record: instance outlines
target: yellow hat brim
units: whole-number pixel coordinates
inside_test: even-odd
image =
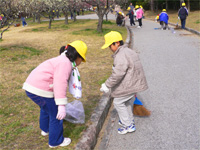
[[[105,43],[107,44],[104,44],[101,48],[101,49],[105,49],[109,47],[111,44]]]

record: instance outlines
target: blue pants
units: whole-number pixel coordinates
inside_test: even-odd
[[[63,141],[64,140],[63,133],[63,120],[60,120],[56,119],[57,114],[58,110],[58,106],[55,103],[54,98],[47,98],[38,96],[34,94],[30,93],[26,91],[27,96],[31,99],[38,105],[39,105],[40,109],[40,128],[45,132],[49,132],[49,145],[54,146],[60,145]]]
[[[181,28],[184,29],[185,29],[186,19],[181,19]]]
[[[26,21],[22,21],[22,25],[24,26],[27,25]]]

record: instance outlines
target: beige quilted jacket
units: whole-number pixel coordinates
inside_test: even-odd
[[[108,88],[111,88],[111,96],[114,97],[121,97],[146,90],[148,87],[143,68],[138,55],[135,51],[128,48],[127,45],[123,45],[118,48],[118,50],[116,50],[112,57],[114,58],[113,70],[111,76],[107,79],[105,83]]]

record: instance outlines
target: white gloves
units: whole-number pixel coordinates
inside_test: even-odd
[[[58,105],[58,112],[56,118],[59,120],[61,120],[65,118],[66,114],[66,109],[65,105]]]
[[[109,91],[109,90],[105,84],[104,82],[101,86],[100,91],[103,92],[108,93]]]

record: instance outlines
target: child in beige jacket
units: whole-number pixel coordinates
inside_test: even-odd
[[[143,91],[147,89],[148,88],[147,84],[142,65],[138,56],[136,52],[128,48],[126,44],[124,45],[122,37],[120,33],[115,31],[111,31],[104,36],[105,40],[105,43],[102,47],[102,49],[109,47],[112,52],[114,53],[112,57],[114,58],[114,61],[113,68],[111,76],[107,79],[105,83],[103,83],[100,90],[103,92],[108,93],[111,89],[111,95],[114,99],[113,102],[119,116],[119,123],[122,127],[118,129],[118,133],[121,134],[125,134],[129,132],[132,132],[136,130],[134,121],[134,117],[132,111],[132,107],[131,102],[132,98],[134,98],[135,93]]]

